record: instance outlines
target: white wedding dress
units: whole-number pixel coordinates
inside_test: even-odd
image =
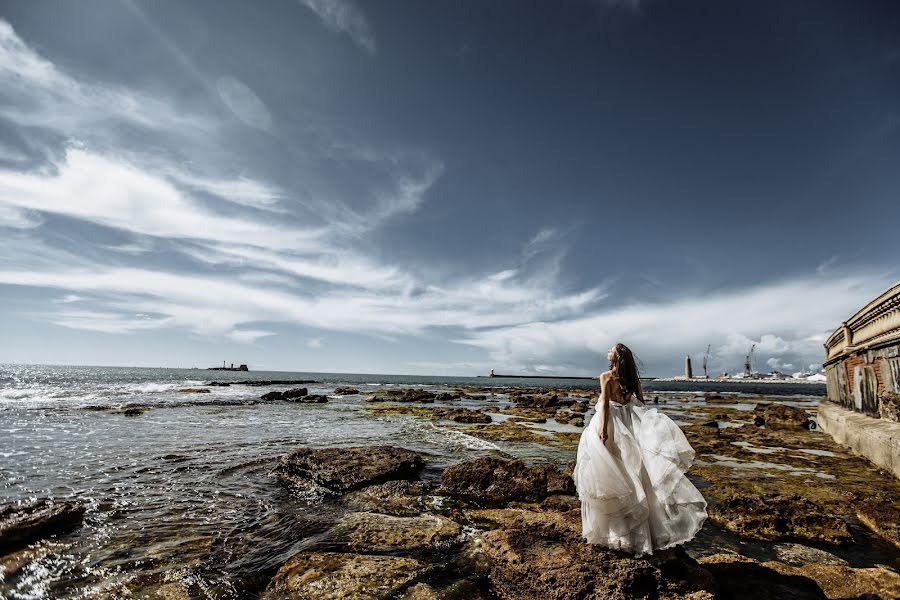
[[[694,458],[694,452],[680,428],[668,417],[656,409],[638,406],[632,398],[625,404],[609,401],[608,441],[604,446],[599,436],[601,417],[602,397],[597,404],[597,411],[582,433],[573,476],[582,505],[582,536],[589,542],[641,556],[691,540],[701,528],[707,516],[705,499],[685,475]]]

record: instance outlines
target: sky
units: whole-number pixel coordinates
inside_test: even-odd
[[[649,376],[677,375],[689,353],[698,365],[709,345],[710,374],[739,371],[753,343],[759,371],[817,369],[823,360],[822,342],[846,318],[900,277],[900,3],[872,1],[510,0],[274,0],[260,4],[231,0],[1,1],[0,6],[0,362],[188,367],[245,362],[254,370],[472,375],[490,372],[586,375],[606,369],[606,349],[619,340],[633,348]]]

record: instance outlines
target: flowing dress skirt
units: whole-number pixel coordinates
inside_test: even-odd
[[[608,436],[606,446],[599,439],[601,398],[598,410],[582,433],[573,476],[582,505],[582,535],[589,542],[641,556],[691,540],[701,528],[707,516],[705,499],[685,475],[694,458],[694,452],[680,428],[668,417],[654,408],[610,402]]]

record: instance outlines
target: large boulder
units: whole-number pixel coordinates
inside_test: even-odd
[[[0,506],[0,553],[10,552],[24,547],[31,543],[44,538],[69,532],[81,525],[85,511],[85,507],[75,502],[41,499],[25,504],[9,504]]]
[[[490,579],[492,591],[502,600],[585,600],[650,598],[713,600],[717,587],[710,574],[680,550],[659,551],[655,556],[637,559],[628,555],[585,543],[580,534],[545,523],[534,523],[516,527],[492,530],[483,535],[482,548],[490,564]]]
[[[550,495],[559,494],[574,494],[574,485],[572,479],[559,471],[555,465],[547,464],[527,466],[521,460],[507,460],[491,457],[481,457],[473,460],[453,465],[445,470],[441,478],[441,485],[437,492],[482,504],[500,504],[512,501],[539,501]]]
[[[764,425],[768,429],[792,429],[796,430],[805,429],[809,429],[815,426],[814,423],[806,412],[799,408],[787,405],[774,403],[759,403],[754,408],[754,422],[760,426]]]
[[[346,386],[339,386],[332,392],[336,395],[355,395],[361,392],[357,389],[352,387]]]
[[[826,542],[837,544],[852,542],[852,536],[846,522],[837,515],[809,499],[799,496],[783,495],[769,496],[733,493],[726,496],[709,508],[709,517],[712,522],[735,534],[745,538],[771,541],[792,538]]]
[[[414,478],[425,464],[420,454],[402,448],[390,446],[365,446],[358,447],[314,449],[310,448],[300,448],[283,457],[274,471],[280,481],[303,490],[341,494],[364,487],[393,480]]]
[[[459,524],[443,516],[424,514],[416,516],[394,516],[370,512],[358,512],[348,514],[340,520],[330,533],[329,537],[347,544],[353,551],[376,552],[393,552],[418,553],[432,549],[458,538],[463,530]]]
[[[424,569],[423,563],[413,558],[327,552],[299,552],[283,565],[271,580],[262,596],[263,599],[319,600],[379,600],[392,597],[417,577]]]

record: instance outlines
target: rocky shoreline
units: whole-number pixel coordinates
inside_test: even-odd
[[[321,538],[293,554],[271,573],[261,573],[254,593],[263,598],[508,599],[660,598],[701,600],[715,598],[900,598],[898,563],[861,565],[850,557],[855,550],[879,544],[900,556],[900,482],[861,458],[852,456],[814,428],[814,412],[777,401],[716,394],[649,397],[649,406],[661,405],[678,419],[698,455],[690,474],[709,502],[709,527],[724,541],[711,549],[688,545],[639,558],[585,544],[580,536],[580,507],[571,478],[575,447],[593,397],[583,389],[465,388],[439,392],[412,388],[366,395],[345,386],[329,395],[359,399],[359,409],[375,418],[414,418],[483,439],[516,444],[540,444],[560,459],[525,462],[493,451],[437,469],[431,466],[432,457],[403,447],[400,440],[391,445],[314,448],[298,447],[271,466],[271,476],[291,502],[338,507]],[[62,536],[78,527],[86,509],[76,503],[37,502],[4,507],[0,514],[0,573],[11,578],[38,552],[48,551],[34,541]],[[121,596],[175,599],[205,597],[198,581],[162,571],[122,582]],[[321,403],[329,398],[298,388],[266,393],[262,401]]]

